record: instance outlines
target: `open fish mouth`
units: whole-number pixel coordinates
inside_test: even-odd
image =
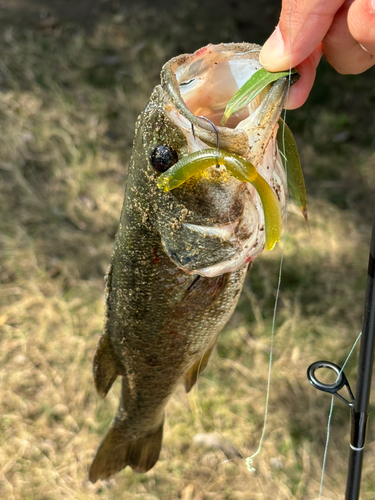
[[[216,145],[216,135],[209,123],[200,117],[203,116],[211,121],[217,128],[220,139],[220,148],[230,152],[239,154],[257,166],[263,156],[275,129],[286,98],[288,87],[288,78],[283,78],[266,88],[245,107],[231,116],[224,127],[220,126],[226,106],[233,96],[252,75],[262,67],[258,60],[260,45],[242,43],[240,44],[231,44],[209,45],[192,54],[181,55],[168,62],[162,69],[162,86],[172,105],[166,108],[167,113],[175,124],[184,131],[189,142],[189,152]],[[191,125],[197,128],[192,135]]]
[[[183,100],[190,111],[197,116],[202,115],[211,120],[215,125],[219,126],[227,104],[240,87],[245,83],[250,75],[262,67],[255,58],[243,59],[243,55],[254,51],[236,53],[233,58],[233,51],[218,51],[214,46],[207,46],[194,55],[194,60],[191,64],[180,66],[176,71],[176,78],[179,84],[180,93]],[[225,126],[234,129],[242,121],[246,119],[262,100],[261,96],[256,102],[252,102],[251,105],[232,115]]]
[[[200,269],[187,268],[181,264],[181,258],[175,263],[188,272],[195,272],[207,276],[235,270],[254,258],[265,249],[271,250],[280,237],[282,217],[286,207],[286,179],[276,141],[278,123],[288,90],[288,78],[283,78],[265,88],[255,99],[242,109],[231,116],[224,127],[220,125],[227,104],[233,96],[252,75],[262,67],[258,59],[260,46],[243,43],[231,44],[209,45],[190,55],[178,56],[167,63],[162,69],[162,85],[166,98],[165,110],[170,119],[185,135],[187,143],[187,153],[169,170],[159,177],[158,186],[165,191],[173,189],[205,169],[213,169],[218,165],[223,165],[229,173],[241,182],[246,182],[251,195],[252,206],[248,208],[248,217],[242,213],[242,222],[248,218],[249,224],[246,239],[233,241],[233,232],[219,229],[231,227],[236,221],[230,220],[209,229],[205,227],[203,231],[213,234],[219,232],[224,243],[232,243],[236,250],[228,259]],[[192,230],[199,232],[199,224],[189,221]],[[219,149],[213,150],[219,134]],[[216,127],[217,134],[213,127],[206,119],[210,120]]]

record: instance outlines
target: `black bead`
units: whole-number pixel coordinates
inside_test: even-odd
[[[175,150],[170,147],[166,145],[159,145],[152,151],[150,159],[153,166],[156,170],[160,172],[164,172],[167,170],[178,161],[178,156]]]

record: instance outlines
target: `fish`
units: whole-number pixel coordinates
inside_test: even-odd
[[[276,139],[279,119],[287,95],[288,80],[283,78],[269,86],[243,109],[233,114],[224,127],[219,125],[227,103],[252,74],[261,68],[259,61],[260,46],[248,43],[223,43],[204,47],[191,54],[178,55],[162,67],[160,85],[156,86],[145,109],[136,122],[132,156],[129,164],[123,206],[110,264],[106,277],[106,315],[104,329],[94,356],[93,371],[96,390],[103,399],[118,376],[122,379],[120,400],[117,412],[95,455],[89,471],[89,478],[92,482],[109,477],[127,466],[138,472],[147,472],[157,463],[161,449],[166,405],[178,383],[182,380],[188,393],[206,366],[219,334],[235,309],[246,275],[255,258],[263,252],[267,244],[267,210],[255,186],[236,173],[236,168],[251,165],[257,178],[263,182],[268,196],[283,218],[286,207],[286,178]],[[161,180],[191,154],[201,162],[204,154],[211,159],[208,167],[199,169],[174,188],[162,189]],[[225,166],[225,157],[237,160],[232,174]],[[218,138],[220,149],[217,154],[223,161],[214,161]]]

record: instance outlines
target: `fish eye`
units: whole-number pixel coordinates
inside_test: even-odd
[[[178,156],[176,151],[172,148],[167,145],[157,145],[152,152],[150,158],[152,164],[155,169],[160,172],[165,172],[178,161]]]

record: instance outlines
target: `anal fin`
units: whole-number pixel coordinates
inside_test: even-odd
[[[94,358],[93,366],[94,380],[97,391],[102,398],[104,398],[110,389],[113,383],[119,374],[115,356],[113,352],[113,348],[108,334],[105,331],[101,337],[100,337]]]
[[[89,472],[89,478],[91,482],[95,482],[99,479],[105,479],[129,465],[135,472],[146,472],[154,466],[158,459],[160,454],[163,432],[164,420],[159,427],[153,432],[143,437],[130,439],[126,436],[123,428],[114,426],[110,427],[98,449]]]
[[[189,369],[184,376],[184,383],[186,392],[189,392],[194,385],[200,373],[204,370],[207,365],[208,361],[216,342],[216,338],[211,346],[204,352],[203,357],[196,361]]]

